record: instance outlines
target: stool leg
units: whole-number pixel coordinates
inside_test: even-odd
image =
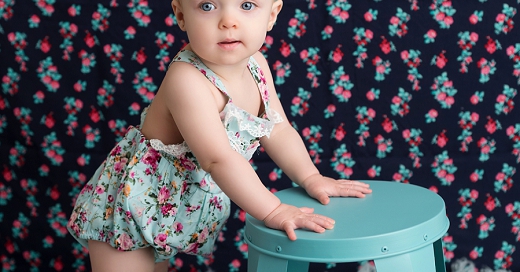
[[[442,238],[438,240],[437,240],[433,245],[435,257],[436,272],[446,272],[445,262],[443,249],[442,244]]]
[[[290,260],[289,262],[287,271],[290,272],[305,272],[309,270],[309,262],[296,261]]]
[[[247,266],[248,268],[247,272],[262,272],[266,271],[273,272],[301,272],[308,271],[309,263],[307,262],[295,261],[278,258],[264,254],[258,251],[252,247],[249,247],[248,252],[248,262]]]
[[[277,272],[287,272],[288,265],[288,261],[282,259],[271,257],[273,256],[266,255],[258,251],[251,247],[249,247],[248,252],[248,263],[247,268],[248,266],[247,272],[260,272],[264,271]]]
[[[378,259],[374,260],[375,266],[377,272],[393,272],[397,271],[402,272],[436,272],[435,263],[434,249],[432,244],[424,247],[408,253],[390,257],[386,258]]]

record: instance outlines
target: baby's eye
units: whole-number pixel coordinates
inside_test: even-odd
[[[215,9],[215,7],[212,3],[206,2],[207,3],[202,3],[200,7],[203,11],[210,11],[214,9]]]
[[[252,10],[256,7],[255,6],[253,3],[249,2],[245,2],[243,3],[242,4],[242,9],[247,10]]]

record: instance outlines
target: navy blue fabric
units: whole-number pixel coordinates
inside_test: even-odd
[[[520,239],[520,192],[517,184],[520,155],[520,116],[519,112],[520,60],[519,0],[498,1],[386,0],[346,1],[286,0],[274,30],[269,33],[262,51],[268,58],[279,94],[288,116],[303,138],[314,161],[323,174],[338,178],[375,179],[416,184],[438,192],[445,200],[451,227],[443,240],[448,268],[456,260],[467,258],[480,267],[520,271],[520,258],[517,246]],[[187,41],[186,35],[178,29],[168,1],[121,0],[101,1],[36,0],[32,1],[0,0],[0,170],[0,258],[3,264],[2,271],[89,271],[88,252],[70,237],[65,228],[76,195],[129,125],[139,124],[139,111],[149,103],[160,84],[170,59]],[[247,247],[243,240],[244,212],[235,207],[211,259],[180,255],[173,259],[170,271],[246,271]],[[293,185],[261,150],[252,161],[265,185],[275,192]],[[311,271],[357,271],[357,264],[312,264]]]

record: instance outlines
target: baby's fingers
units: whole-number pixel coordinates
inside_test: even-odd
[[[341,184],[341,195],[343,196],[352,197],[356,197],[361,198],[365,197],[365,194],[369,194],[373,191],[370,189],[368,184],[356,181],[347,181]]]
[[[322,233],[327,229],[332,229],[334,226],[334,220],[324,216],[316,214],[310,214],[306,219],[299,222],[300,224],[298,227],[310,230],[318,233]]]
[[[295,228],[289,224],[286,224],[284,228],[284,230],[286,233],[289,239],[293,241],[297,239],[297,237],[295,233]]]
[[[368,184],[363,182],[357,181],[353,181],[353,183],[360,187],[370,188],[369,187],[371,186]]]
[[[316,232],[322,232],[326,230],[324,229],[331,229],[334,227],[335,221],[332,219],[328,217],[322,215],[316,214],[312,214],[308,216],[311,218],[304,223],[306,224],[305,228],[312,230]]]
[[[304,207],[300,207],[299,210],[304,213],[308,214],[312,214],[314,212],[314,208]]]
[[[319,233],[323,233],[327,229],[331,229],[334,227],[335,221],[328,217],[316,214],[307,214],[307,215],[292,222],[286,221],[283,228],[287,235],[290,240],[296,240],[295,229],[305,229]]]

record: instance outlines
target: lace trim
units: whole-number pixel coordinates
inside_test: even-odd
[[[270,108],[269,108],[267,112],[267,114],[268,118],[274,122],[275,124],[283,122],[283,119],[279,113],[274,110]]]
[[[166,153],[176,157],[191,151],[186,142],[182,142],[181,144],[177,144],[165,145],[161,140],[157,139],[151,139],[150,141],[150,145],[155,149],[159,151],[162,151]]]
[[[251,125],[251,122],[243,122],[247,117],[244,116],[244,112],[235,106],[233,106],[228,112],[225,119],[225,123],[227,124],[231,118],[236,118],[240,129],[246,131],[254,137],[259,138],[263,136],[269,137],[274,125],[283,121],[279,113],[274,110],[270,109],[267,111],[267,115],[270,120],[262,119],[262,121],[253,122],[257,125]],[[176,157],[191,151],[191,150],[185,141],[179,144],[175,144],[165,145],[160,139],[151,139],[150,142],[151,147],[158,151],[162,151]],[[229,137],[234,150],[242,154],[245,145],[234,139],[234,137]],[[245,151],[245,157],[250,159],[253,155],[256,149],[257,148],[252,148]]]
[[[228,124],[231,118],[236,118],[240,131],[246,131],[255,138],[259,138],[265,136],[269,137],[272,130],[275,124],[283,121],[280,115],[275,111],[270,108],[267,112],[267,116],[270,120],[253,117],[259,120],[250,120],[250,114],[245,112],[233,104],[228,104],[231,108],[227,112],[224,122],[224,124]]]
[[[140,117],[140,123],[139,127],[142,127],[150,105],[146,106],[142,111]]]
[[[232,149],[241,154],[242,154],[242,156],[248,160],[250,160],[260,145],[258,140],[251,144],[252,143],[247,143],[236,137],[235,133],[231,131],[227,131],[229,141],[232,148]]]

